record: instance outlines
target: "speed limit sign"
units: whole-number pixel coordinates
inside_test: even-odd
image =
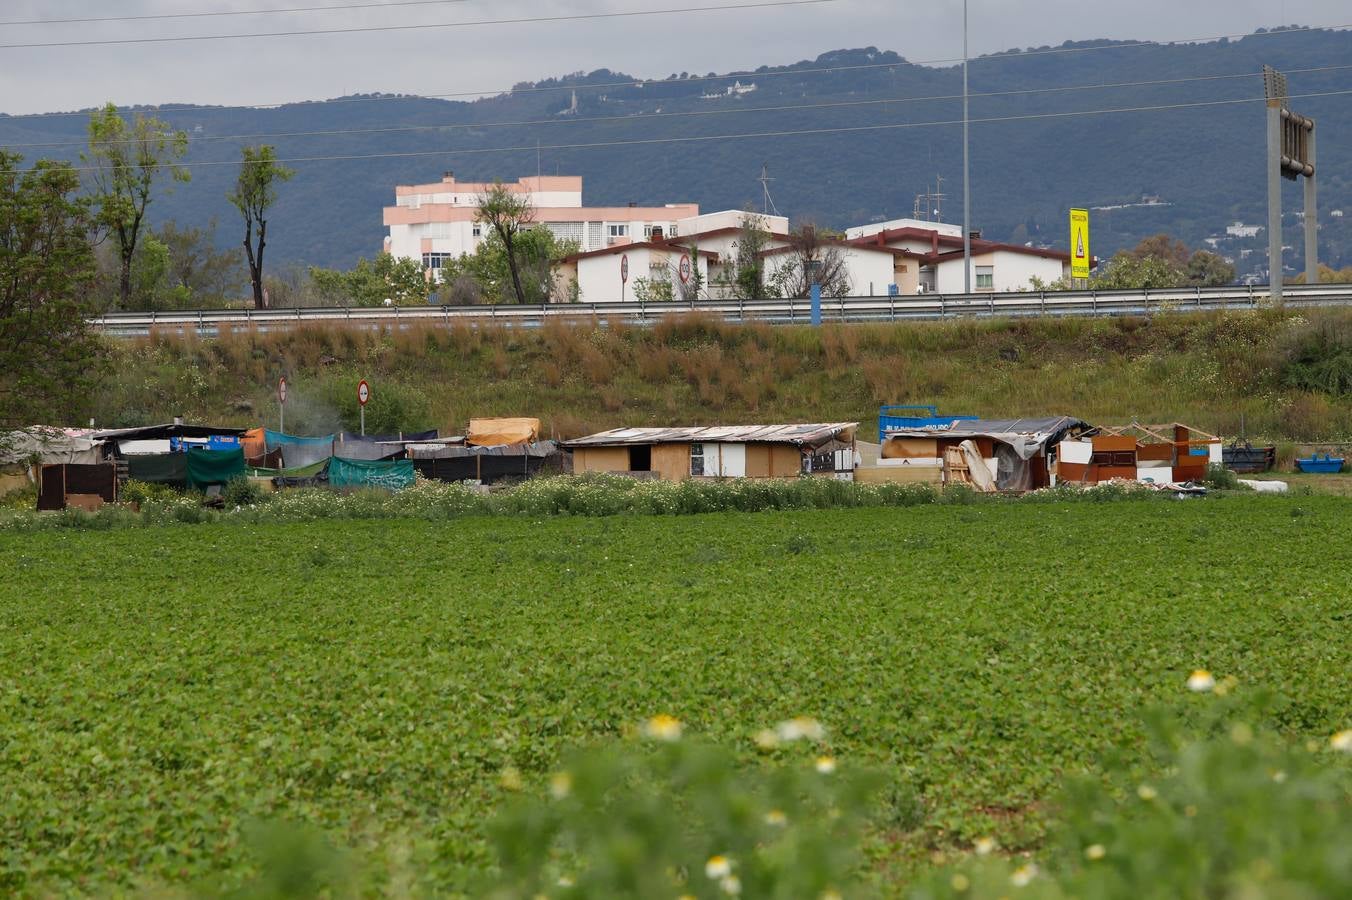
[[[690,256],[687,254],[683,254],[680,259],[678,267],[678,272],[680,279],[683,284],[689,282],[691,275],[692,269]]]
[[[357,394],[359,402],[363,407],[367,404],[370,398],[370,389],[368,384],[364,379],[359,382]]]

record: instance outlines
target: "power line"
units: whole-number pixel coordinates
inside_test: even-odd
[[[558,117],[543,119],[513,121],[446,123],[419,125],[397,125],[361,128],[220,135],[189,138],[189,143],[209,143],[305,137],[325,137],[398,133],[593,123],[624,123],[643,120],[770,112],[804,111],[954,100],[962,99],[962,94],[915,96],[755,107],[723,108],[646,113],[635,116]],[[1188,83],[1262,77],[1260,72],[1202,75],[1168,79],[1048,87],[972,93],[971,98],[987,98],[1137,87],[1174,85]],[[13,149],[54,148],[85,145],[86,141],[42,141],[4,144]],[[1352,69],[1352,64],[1285,70],[1288,74],[1345,70]],[[111,144],[136,143],[136,138],[106,142]]]
[[[909,123],[883,123],[870,125],[710,135],[628,139],[596,142],[544,145],[534,144],[508,147],[476,148],[291,157],[277,158],[277,163],[297,163],[471,155],[548,150],[579,150],[631,146],[689,143],[704,143],[713,141],[853,133],[961,125],[962,119]],[[1169,111],[1265,102],[1264,98],[1258,97],[1158,105],[1108,108],[1063,112],[1024,114],[970,119],[971,124],[986,124],[1127,113]],[[1289,100],[1352,95],[1352,89],[1288,95]],[[240,165],[238,160],[185,162],[179,167],[187,169]],[[98,167],[73,167],[72,171],[95,171]]]
[[[647,10],[624,10],[612,12],[570,14],[509,19],[492,19],[444,23],[382,25],[284,31],[157,37],[146,37],[2,44],[0,50],[189,42],[382,32],[398,32],[428,29],[446,29],[488,26],[563,22],[655,16],[689,13],[747,10],[775,7],[792,7],[837,3],[843,0],[761,0],[761,2]]]
[[[960,57],[922,60],[899,59],[893,62],[786,69],[766,72],[742,72],[677,79],[644,79],[586,84],[575,83],[521,88],[514,87],[439,93],[391,94],[378,96],[334,98],[322,101],[277,101],[230,105],[161,104],[141,107],[118,107],[122,109],[145,109],[157,112],[185,112],[204,113],[266,109],[323,104],[382,102],[416,99],[451,99],[465,97],[483,97],[579,90],[590,91],[630,87],[659,86],[668,84],[719,81],[748,76],[758,79],[799,75],[813,75],[848,71],[871,70],[961,62]],[[1102,45],[1080,48],[1058,48],[1045,50],[1013,51],[974,58],[972,62],[1014,60],[1050,53],[1078,52],[1204,41],[1308,32],[1307,28],[1274,29],[1249,35],[1224,35],[1168,41]],[[88,117],[89,110],[65,112],[0,114],[0,121],[36,118]],[[1284,69],[1289,73],[1316,72],[1338,67],[1315,67],[1302,69]],[[1322,30],[1335,31],[1352,28],[1350,24],[1322,26]]]
[[[393,2],[373,2],[247,10],[216,11],[71,18],[0,21],[0,27],[60,24],[76,24],[206,18],[325,11],[336,11],[379,8],[428,6],[466,3],[474,0],[393,0]]]

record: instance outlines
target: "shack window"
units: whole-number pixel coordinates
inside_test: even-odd
[[[629,449],[629,471],[634,472],[647,472],[651,471],[651,446],[647,445],[640,446],[631,446]]]
[[[704,445],[701,443],[695,443],[690,446],[691,459],[690,468],[690,474],[693,476],[703,476],[705,473],[704,462]]]
[[[975,266],[976,282],[976,288],[980,290],[994,290],[994,283],[993,266]]]

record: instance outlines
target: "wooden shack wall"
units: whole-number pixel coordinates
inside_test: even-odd
[[[573,455],[573,474],[625,472],[629,470],[629,449],[626,445],[617,447],[580,447],[575,449]]]

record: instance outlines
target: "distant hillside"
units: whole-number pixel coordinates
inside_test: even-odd
[[[635,87],[608,87],[631,77],[604,70],[515,86],[514,92],[471,102],[430,99],[354,97],[268,109],[183,108],[161,116],[192,133],[191,163],[231,163],[241,143],[272,142],[282,157],[408,155],[298,163],[299,176],[285,187],[270,233],[273,259],[343,267],[380,249],[382,206],[392,201],[394,184],[436,180],[448,168],[462,178],[512,178],[537,171],[536,145],[612,143],[602,148],[540,151],[544,171],[582,174],[589,205],[696,201],[708,210],[761,204],[760,167],[768,163],[774,200],[781,213],[836,227],[911,214],[915,196],[943,176],[946,220],[960,220],[961,162],[960,127],[923,125],[961,119],[960,101],[874,103],[888,98],[951,97],[961,91],[960,69],[914,66],[892,52],[867,49],[827,52],[815,60],[704,79],[680,75]],[[1104,254],[1165,229],[1196,245],[1235,220],[1258,224],[1265,214],[1263,109],[1256,103],[1103,115],[983,123],[973,126],[973,220],[990,238],[1063,244],[1068,206],[1119,207],[1094,213],[1096,252]],[[1262,93],[1258,77],[1150,85],[1142,82],[1256,72],[1264,62],[1289,70],[1346,65],[1352,58],[1352,32],[1312,31],[1195,45],[1129,46],[1102,41],[1063,45],[1107,49],[1034,55],[1018,51],[982,58],[971,65],[973,93],[1014,92],[1132,81],[1133,87],[974,97],[973,119],[1250,98]],[[1321,210],[1352,209],[1352,95],[1295,100],[1295,107],[1320,121]],[[236,171],[232,164],[195,168],[192,182],[153,204],[154,217],[199,225],[218,217],[222,242],[234,244],[236,217],[224,198]],[[0,142],[31,156],[75,156],[79,147],[18,146],[83,140],[86,119],[78,114],[0,118]],[[1291,73],[1293,94],[1352,89],[1352,70]],[[1322,259],[1337,267],[1352,264],[1352,226],[1328,216]],[[678,143],[623,143],[753,133],[856,128],[882,124],[916,127]],[[1287,239],[1294,265],[1301,247],[1295,218],[1289,217]],[[754,113],[752,108],[852,104]],[[1287,210],[1299,210],[1298,187],[1288,188]],[[755,84],[753,92],[728,95],[733,83]],[[411,126],[447,126],[414,131],[380,131]],[[228,136],[293,134],[239,141]],[[577,112],[565,115],[575,88]],[[809,71],[827,67],[855,67],[827,73]]]

